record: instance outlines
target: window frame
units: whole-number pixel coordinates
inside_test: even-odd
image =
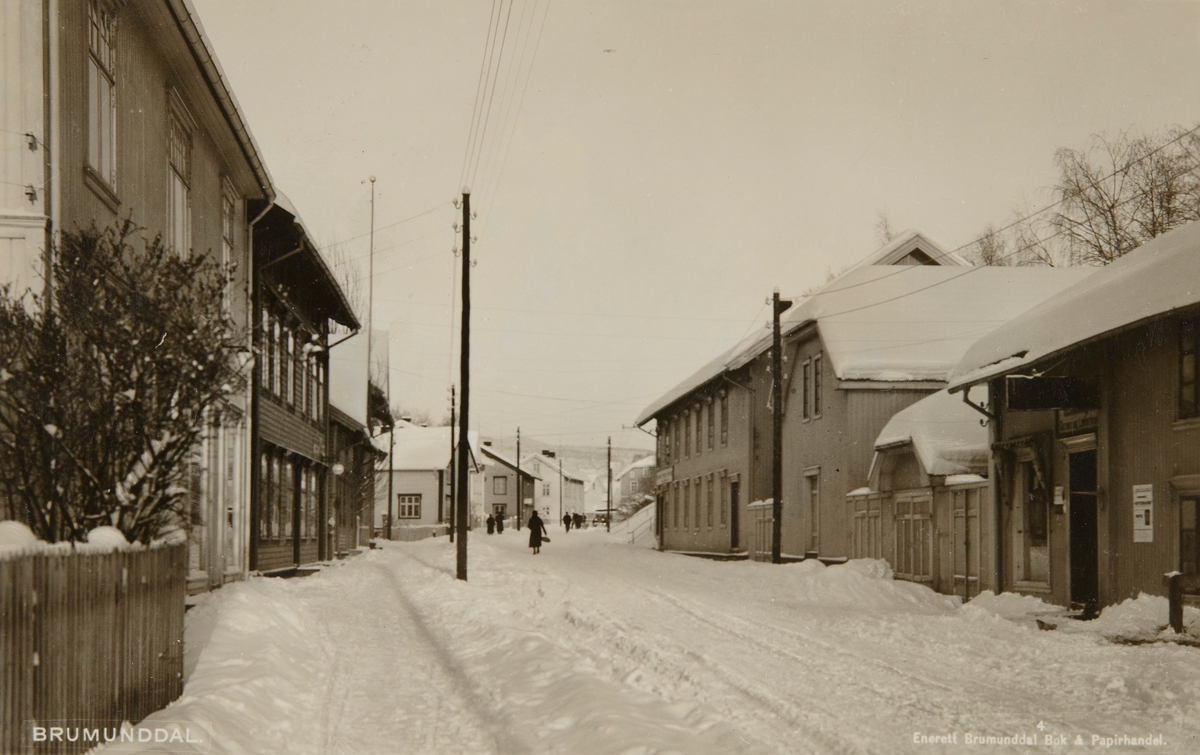
[[[497,496],[508,496],[508,475],[494,475],[492,479],[493,483],[492,490],[492,495]]]
[[[117,169],[116,160],[117,102],[117,57],[118,23],[115,11],[109,3],[102,0],[88,0],[87,107],[85,158],[85,177],[93,179],[108,196],[101,196],[112,209],[118,203],[115,191]],[[98,102],[103,98],[107,103]]]
[[[193,152],[193,136],[196,130],[196,123],[174,89],[169,89],[167,95],[168,102],[167,129],[167,202],[166,233],[170,247],[182,258],[189,258],[193,253],[193,236],[191,195]]]
[[[1200,359],[1200,317],[1180,319],[1178,342],[1178,360],[1176,374],[1177,380],[1176,403],[1177,420],[1185,420],[1200,417]],[[1191,399],[1185,399],[1185,391],[1190,391]],[[1190,380],[1185,374],[1190,369]]]
[[[402,519],[421,519],[421,511],[422,495],[418,493],[402,493],[396,494],[397,502],[397,518]]]
[[[810,411],[811,371],[812,363],[812,359],[806,359],[802,362],[801,371],[801,413],[802,419],[806,421],[811,418]]]
[[[812,419],[819,419],[822,415],[822,405],[821,390],[822,384],[821,373],[821,369],[823,361],[821,352],[812,357]]]

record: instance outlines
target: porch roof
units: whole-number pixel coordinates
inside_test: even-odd
[[[1170,312],[1200,303],[1200,222],[1194,222],[1151,241],[1103,268],[1090,268],[1090,276],[982,338],[967,351],[951,375],[949,390],[956,391],[1031,366],[1095,339],[1137,326]]]
[[[932,475],[957,475],[986,472],[990,453],[988,431],[980,422],[981,415],[963,402],[961,398],[942,390],[914,403],[893,415],[876,439],[875,450],[879,451],[902,444],[911,444],[926,473]]]

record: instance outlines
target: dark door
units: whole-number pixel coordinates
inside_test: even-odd
[[[1070,512],[1070,590],[1072,603],[1081,604],[1089,614],[1094,612],[1098,603],[1097,469],[1095,449],[1069,454]]]
[[[730,482],[730,516],[731,530],[730,534],[731,538],[730,546],[733,551],[739,548],[739,481],[735,480]]]

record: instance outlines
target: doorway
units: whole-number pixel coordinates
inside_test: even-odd
[[[1069,468],[1070,504],[1069,517],[1070,556],[1070,595],[1072,604],[1078,604],[1084,608],[1085,616],[1095,616],[1098,605],[1098,525],[1097,502],[1097,455],[1095,449],[1069,453]]]

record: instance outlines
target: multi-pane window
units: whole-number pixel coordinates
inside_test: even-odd
[[[282,539],[289,539],[293,538],[296,491],[295,464],[290,456],[285,456],[281,469],[280,480],[280,494],[279,501],[281,533]]]
[[[1180,498],[1180,571],[1184,575],[1183,584],[1185,592],[1193,594],[1200,592],[1200,539],[1197,532],[1197,522],[1200,505],[1200,497],[1191,496]]]
[[[692,418],[692,414],[689,412],[685,414],[684,437],[684,457],[686,458],[690,457],[691,453]]]
[[[812,367],[812,376],[813,382],[812,386],[813,416],[818,418],[821,414],[822,409],[821,392],[821,374],[822,356],[819,354],[813,358]]]
[[[1197,393],[1197,373],[1200,366],[1198,342],[1200,338],[1200,318],[1181,320],[1180,327],[1179,392],[1178,407],[1178,419],[1184,419],[1200,416],[1200,397]]]
[[[727,476],[723,471],[720,476],[720,491],[719,514],[720,525],[724,527],[727,522],[728,494],[729,489]]]
[[[300,485],[300,504],[301,508],[300,525],[300,531],[299,535],[303,539],[310,537],[310,511],[311,501],[310,496],[311,492],[310,487],[309,468],[302,466],[300,469],[299,481]]]
[[[675,417],[671,423],[674,435],[673,448],[674,446],[673,457],[676,462],[682,457],[681,429],[682,417]]]
[[[715,406],[709,404],[707,411],[707,446],[710,451],[714,448],[714,440],[715,434],[714,430],[715,426]]]
[[[398,517],[407,519],[420,518],[421,494],[397,494],[397,505]]]
[[[720,423],[721,443],[722,447],[726,446],[728,442],[728,421],[729,417],[728,410],[728,395],[722,394],[720,398]]]
[[[695,526],[698,530],[703,524],[702,514],[703,498],[703,478],[696,478],[693,488],[694,503],[695,509]]]
[[[809,399],[811,382],[811,376],[812,362],[809,360],[803,361],[801,377],[801,414],[804,419],[808,419],[810,416]]]
[[[185,126],[183,120],[179,114],[172,112],[168,120],[168,198],[167,235],[168,245],[180,256],[191,256],[191,214],[190,195],[191,133]]]
[[[258,488],[259,494],[259,539],[269,540],[271,535],[270,497],[269,492],[271,490],[270,481],[271,465],[272,459],[264,452],[260,457],[259,482]]]
[[[508,480],[507,476],[495,476],[493,479],[493,495],[507,495],[507,484]]]
[[[698,405],[695,410],[695,449],[698,456],[701,454],[703,446],[703,421],[702,416],[703,408]]]
[[[707,520],[707,527],[712,528],[714,524],[714,476],[710,474],[707,481],[706,494]]]
[[[291,369],[293,360],[293,334],[290,328],[283,326],[280,344],[280,354],[279,358],[280,368],[280,397],[286,404],[292,402],[292,373]]]
[[[316,375],[315,418],[318,423],[324,422],[325,412],[326,390],[326,374],[327,366],[324,361],[318,360],[316,364]]]
[[[223,183],[222,200],[222,244],[221,259],[223,274],[225,278],[225,288],[223,292],[223,302],[228,311],[230,305],[229,297],[232,280],[231,273],[235,255],[235,236],[237,207],[238,201],[231,184],[226,179]]]
[[[114,12],[99,0],[91,0],[88,7],[89,17],[88,100],[88,166],[111,187],[115,185],[115,147],[116,95],[115,90],[116,36],[117,27]]]
[[[687,530],[691,519],[691,480],[685,480],[683,486],[683,528]]]
[[[672,526],[677,530],[679,526],[680,494],[680,487],[678,483],[675,483],[672,489],[673,504],[672,509]]]

